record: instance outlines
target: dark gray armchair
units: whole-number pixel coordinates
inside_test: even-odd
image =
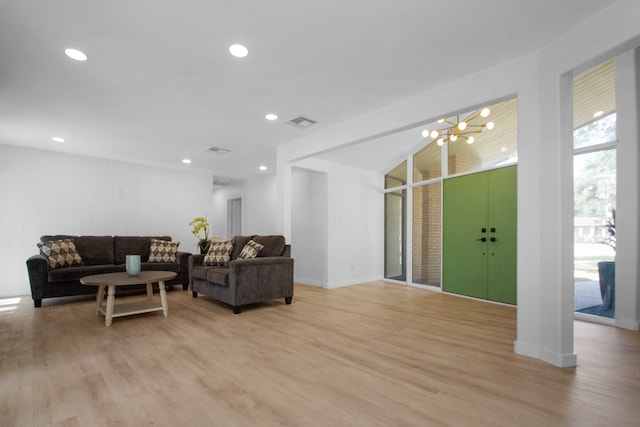
[[[291,304],[293,295],[293,267],[294,261],[290,256],[291,246],[285,243],[284,236],[236,236],[232,239],[233,248],[228,266],[210,266],[202,265],[205,255],[191,255],[188,260],[190,285],[194,299],[200,293],[232,306],[234,314],[239,314],[243,305],[258,303],[280,298],[284,298],[285,304]],[[264,246],[256,258],[246,259],[239,258],[241,251],[250,239]]]

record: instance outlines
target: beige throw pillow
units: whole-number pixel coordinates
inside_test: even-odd
[[[155,239],[151,239],[150,254],[148,261],[150,263],[171,263],[176,262],[176,255],[178,251],[179,242],[174,242],[162,240]]]
[[[228,266],[231,259],[231,254],[233,250],[233,243],[230,241],[226,241],[224,242],[216,242],[212,243],[208,251],[204,258],[202,265],[205,266]]]
[[[48,258],[49,266],[52,270],[53,269],[83,265],[82,258],[78,252],[74,242],[70,239],[65,239],[61,240],[57,240],[44,242],[40,242],[36,245],[39,247],[41,254]]]
[[[257,257],[258,253],[262,250],[264,246],[258,243],[251,239],[243,248],[240,254],[239,253],[239,258],[244,259],[249,259]]]

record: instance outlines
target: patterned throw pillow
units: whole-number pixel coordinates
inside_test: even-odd
[[[216,242],[212,243],[210,247],[208,252],[205,257],[202,264],[204,266],[228,266],[231,259],[231,254],[233,250],[233,243],[230,241],[223,242]]]
[[[65,239],[61,240],[57,240],[44,242],[40,242],[36,245],[39,247],[41,254],[48,258],[49,268],[54,269],[66,267],[79,266],[83,265],[82,258],[78,252],[74,242],[70,239]]]
[[[162,240],[155,239],[151,239],[150,254],[148,261],[150,263],[167,263],[176,262],[176,255],[178,251],[179,242],[174,242]]]
[[[240,254],[239,253],[239,258],[244,259],[249,259],[257,257],[258,253],[262,250],[264,246],[258,243],[251,239],[243,248]]]

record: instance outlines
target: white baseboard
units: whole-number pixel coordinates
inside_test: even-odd
[[[325,287],[325,282],[318,281],[310,279],[300,278],[295,278],[294,276],[294,283],[296,283],[320,287]]]
[[[324,282],[311,279],[299,278],[294,278],[295,283],[322,287],[327,289],[331,289],[360,284],[382,280],[383,279],[379,277],[371,278],[363,278],[345,281],[328,282]]]
[[[634,331],[640,331],[640,321],[639,321],[632,319],[620,319],[616,321],[616,326],[626,329]]]
[[[569,354],[563,354],[555,353],[545,350],[540,349],[538,346],[520,341],[516,340],[514,343],[514,352],[520,355],[538,359],[560,368],[575,367],[577,364],[577,356],[575,353]]]
[[[0,298],[6,298],[21,297],[30,298],[30,296],[27,292],[27,294],[22,290],[8,290],[0,292]]]
[[[345,281],[339,281],[327,283],[326,288],[330,289],[337,288],[354,285],[358,284],[362,284],[370,282],[378,281],[382,279],[381,277],[369,277],[367,278],[361,278]]]

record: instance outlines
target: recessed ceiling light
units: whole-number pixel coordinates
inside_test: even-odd
[[[248,50],[245,46],[238,44],[234,44],[229,47],[229,51],[233,56],[241,58],[246,57],[248,54]]]
[[[69,48],[65,50],[65,54],[69,57],[75,60],[80,61],[86,61],[88,57],[87,56],[86,54],[78,50]]]
[[[182,159],[182,163],[186,164],[190,164],[191,162],[191,160],[187,158],[183,158],[185,159]]]
[[[270,121],[273,121],[278,119],[278,116],[276,114],[270,113],[265,115],[265,118]]]
[[[603,109],[598,111],[593,114],[594,119],[595,118],[597,118],[603,115],[604,113]]]
[[[266,167],[268,166],[263,165],[259,166],[259,170],[264,171],[265,171],[269,168]]]
[[[52,140],[56,142],[63,142],[65,141],[64,138],[59,137],[55,136],[57,137],[52,137]]]

